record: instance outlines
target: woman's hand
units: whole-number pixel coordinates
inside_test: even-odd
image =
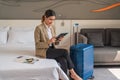
[[[57,38],[53,37],[47,42],[50,43],[48,44],[53,43],[57,40],[55,39]]]
[[[63,41],[61,40],[65,37],[63,36],[58,39],[60,41]]]

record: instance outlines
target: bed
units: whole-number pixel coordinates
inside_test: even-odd
[[[60,79],[65,80],[69,80],[69,79],[65,73],[61,69],[56,61],[52,59],[44,59],[35,57],[35,49],[33,35],[34,29],[18,29],[12,29],[4,27],[5,28],[0,29],[0,39],[3,39],[1,40],[0,41],[0,80],[58,80]],[[18,61],[18,58],[22,56],[23,57],[27,57],[36,59],[37,61],[33,63],[29,63],[21,62]],[[32,30],[32,32],[30,31]],[[32,37],[31,35],[32,34]],[[26,39],[28,40],[25,40]]]

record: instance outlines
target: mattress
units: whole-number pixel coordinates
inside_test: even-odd
[[[32,47],[24,46],[20,46],[20,44],[18,48],[18,46],[9,46],[4,45],[0,46],[0,80],[58,80],[60,79],[65,80],[69,80],[66,74],[64,73],[55,60],[51,59],[44,59],[35,57],[34,54],[35,52],[34,47],[30,46]],[[34,63],[33,64],[20,62],[16,61],[16,60],[19,56],[30,57],[35,58],[33,59],[37,59],[39,60]]]

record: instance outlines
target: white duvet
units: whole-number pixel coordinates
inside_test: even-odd
[[[35,62],[34,64],[30,64],[26,63],[17,62],[16,59],[18,56],[24,56],[36,58],[34,55],[34,47],[22,46],[19,45],[19,47],[17,46],[8,46],[2,45],[4,46],[0,46],[0,80],[58,80],[60,79],[65,80],[69,80],[65,73],[64,73],[58,65],[56,61],[51,59],[40,59],[39,57],[39,61]]]

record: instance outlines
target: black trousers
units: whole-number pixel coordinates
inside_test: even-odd
[[[72,62],[67,50],[63,49],[49,48],[48,49],[46,53],[46,57],[50,59],[55,59],[59,64],[60,62],[60,66],[65,73],[67,74],[67,70],[70,69],[74,68],[74,64]]]

